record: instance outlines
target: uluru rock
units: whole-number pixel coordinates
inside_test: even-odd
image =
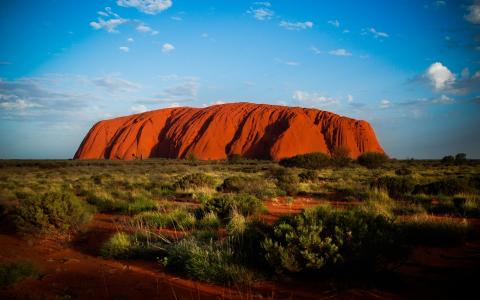
[[[207,160],[224,159],[231,155],[236,154],[249,158],[270,159],[278,160],[283,158],[311,152],[322,152],[328,154],[336,147],[343,146],[350,150],[350,156],[354,158],[365,152],[384,152],[377,139],[373,129],[368,122],[349,118],[316,109],[247,103],[232,103],[202,108],[183,107],[162,109],[101,121],[95,124],[88,133],[79,147],[74,158],[79,159],[118,159],[127,160],[157,157],[174,158],[185,158],[192,154],[198,159]]]

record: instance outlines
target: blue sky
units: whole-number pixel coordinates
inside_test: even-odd
[[[171,106],[207,106],[218,103],[243,101],[318,108],[371,122],[383,147],[393,158],[439,158],[445,155],[465,151],[470,158],[480,157],[480,1],[422,1],[418,0],[388,1],[267,1],[120,0],[104,1],[19,1],[0,1],[0,158],[71,158],[92,124],[102,119]]]

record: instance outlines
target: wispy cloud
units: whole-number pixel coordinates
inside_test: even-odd
[[[387,99],[384,99],[380,101],[380,103],[379,107],[383,109],[390,108],[392,105],[391,101]]]
[[[480,0],[475,0],[475,2],[471,5],[467,7],[467,11],[468,13],[464,16],[467,21],[473,24],[480,24]]]
[[[175,48],[172,44],[168,43],[164,43],[162,46],[162,52],[167,53],[168,53],[172,52]]]
[[[329,51],[330,56],[331,55],[338,56],[351,56],[352,54],[345,49],[344,49],[340,48],[342,49],[337,49]]]
[[[154,15],[168,9],[172,6],[172,0],[117,0],[117,5],[124,7],[130,7],[135,8],[140,11],[144,13]]]
[[[326,106],[339,103],[338,102],[338,100],[334,98],[328,97],[316,92],[311,92],[299,90],[295,90],[292,96],[292,99],[296,100],[302,104],[303,105],[315,105]]]
[[[141,88],[140,84],[135,83],[121,78],[116,74],[107,75],[102,77],[98,77],[92,80],[93,83],[98,86],[103,88],[112,93],[129,92],[137,90]]]
[[[341,27],[340,26],[340,24],[339,20],[329,20],[327,23],[337,28]]]
[[[370,28],[364,28],[361,33],[362,35],[366,35],[371,34],[374,38],[379,39],[384,39],[389,37],[389,34],[388,34],[384,32],[379,31],[372,27]]]
[[[119,47],[119,50],[126,53],[130,51],[129,47],[124,46],[120,46],[122,47]]]
[[[317,55],[323,53],[323,52],[316,47],[315,46],[311,46],[309,49],[315,54]]]
[[[301,22],[295,22],[281,21],[279,24],[279,26],[284,28],[288,30],[301,30],[313,28],[314,25],[313,22],[309,21]]]
[[[132,105],[130,109],[132,113],[141,113],[145,112],[149,110],[146,105],[142,104],[138,104],[136,105]]]
[[[118,32],[117,27],[128,22],[128,19],[125,19],[121,17],[117,14],[112,11],[110,7],[106,7],[104,11],[102,11],[98,12],[98,14],[104,17],[108,18],[109,19],[105,19],[101,17],[98,18],[97,21],[93,21],[89,23],[91,27],[97,30],[102,29],[106,30],[108,32],[112,33],[116,33]]]
[[[254,2],[252,6],[247,10],[247,13],[252,15],[255,19],[262,21],[269,20],[273,18],[275,14],[275,13],[271,8],[270,10],[271,4],[270,2]]]
[[[141,23],[136,26],[136,30],[139,32],[146,33],[148,33],[152,35],[157,35],[159,32],[144,24],[145,23]]]

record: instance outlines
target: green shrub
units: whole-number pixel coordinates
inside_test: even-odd
[[[230,154],[227,158],[228,163],[233,164],[241,163],[241,162],[245,161],[244,157],[242,155],[238,154]]]
[[[441,161],[444,164],[452,164],[455,160],[455,158],[451,155],[447,155],[449,156],[444,156]]]
[[[402,198],[412,193],[414,189],[414,184],[412,179],[404,176],[400,177],[385,176],[379,178],[374,182],[373,186],[377,188],[386,190],[390,197],[398,199],[398,198]]]
[[[134,221],[144,224],[148,227],[153,228],[168,228],[181,230],[185,230],[193,227],[195,223],[195,217],[187,211],[183,209],[176,209],[170,212],[150,211],[144,212],[139,214],[134,217]]]
[[[317,180],[318,179],[318,175],[316,170],[304,170],[306,171],[302,171],[298,176],[299,177],[301,182],[312,182]]]
[[[174,188],[178,190],[184,190],[202,188],[210,188],[214,187],[215,183],[215,181],[213,177],[206,174],[200,173],[192,173],[194,174],[189,174],[183,177],[174,184]]]
[[[398,225],[402,231],[405,237],[412,245],[443,246],[447,247],[450,246],[459,245],[466,241],[472,231],[472,229],[466,221],[462,222],[459,222],[453,219],[442,218],[444,219],[438,219],[427,216],[421,216],[419,217],[406,219],[398,222]]]
[[[240,262],[245,265],[251,266],[257,268],[268,269],[268,264],[266,260],[266,252],[261,243],[268,237],[272,236],[273,233],[272,226],[259,220],[255,219],[246,222],[244,228],[241,230],[230,230],[228,238],[229,243],[232,248],[235,249],[234,253],[236,261]]]
[[[378,168],[382,167],[385,163],[389,161],[389,157],[385,154],[383,153],[371,152],[367,152],[362,154],[357,158],[357,162],[361,165],[371,169],[374,168]]]
[[[463,164],[467,162],[467,157],[465,153],[458,153],[457,155],[456,153],[455,159],[455,163],[458,164]]]
[[[248,271],[245,267],[234,262],[233,249],[226,244],[215,243],[211,241],[208,243],[200,243],[196,240],[192,238],[186,238],[171,246],[167,251],[167,256],[162,260],[162,264],[169,270],[178,274],[185,275],[190,278],[208,282],[225,284],[240,283],[247,283],[251,281],[253,277],[252,273]]]
[[[147,231],[143,232],[138,231],[131,234],[120,232],[116,233],[107,240],[100,248],[100,254],[102,257],[109,258],[125,259],[130,258],[141,258],[150,259],[158,257],[166,253],[166,248],[171,242],[164,237]]]
[[[84,202],[77,198],[74,194],[66,192],[51,192],[41,195],[34,195],[22,201],[16,210],[15,215],[15,223],[19,231],[33,233],[46,232],[54,230],[63,231],[74,231],[82,229],[92,218],[92,214],[91,210]]]
[[[5,288],[8,286],[28,277],[36,279],[38,278],[40,274],[37,266],[30,262],[22,261],[17,262],[9,263],[0,265],[0,288]]]
[[[277,187],[281,190],[285,192],[287,195],[292,196],[296,195],[298,192],[299,187],[299,183],[300,181],[298,176],[292,171],[288,169],[284,168],[279,168],[273,172],[273,174],[277,182],[276,183]]]
[[[395,170],[395,174],[399,176],[405,176],[410,175],[412,174],[412,170],[409,169],[405,167],[402,167],[402,168]]]
[[[243,215],[250,215],[260,213],[264,209],[263,202],[257,198],[253,196],[246,194],[223,194],[215,197],[211,199],[207,199],[201,203],[201,207],[203,211],[208,212],[213,212],[217,214],[220,218],[224,219],[232,215],[233,212],[235,211]]]
[[[234,177],[229,177],[224,180],[223,184],[219,186],[217,190],[222,192],[233,193],[244,193],[252,195],[261,199],[266,199],[275,196],[275,191],[270,187],[268,183],[264,178],[256,177],[232,176]]]
[[[302,154],[280,160],[279,164],[285,167],[295,167],[309,169],[320,169],[329,166],[331,162],[329,156],[323,153],[319,152],[314,152],[312,153]]]
[[[88,203],[95,206],[99,211],[104,212],[111,212],[120,211],[125,209],[126,205],[125,201],[119,200],[115,198],[110,194],[102,191],[103,192],[86,192],[86,199]]]
[[[318,207],[314,209],[309,209],[298,215],[281,218],[274,226],[274,233],[272,237],[265,239],[263,246],[267,252],[266,257],[271,266],[279,272],[289,272],[293,273],[333,269],[348,265],[350,268],[357,267],[362,270],[375,269],[381,267],[384,260],[390,261],[403,257],[404,251],[398,242],[399,236],[392,220],[381,215],[376,215],[368,212],[357,210],[346,211],[334,210],[328,207]]]
[[[437,195],[441,194],[449,196],[452,196],[456,194],[463,193],[471,191],[471,188],[467,179],[463,178],[446,178],[441,180],[433,182],[423,185],[416,185],[413,191],[414,194],[422,194]]]

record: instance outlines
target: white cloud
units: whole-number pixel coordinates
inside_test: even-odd
[[[145,105],[141,104],[137,104],[139,105],[135,105],[131,106],[131,111],[134,113],[142,113],[148,111],[148,109]]]
[[[450,104],[454,103],[454,99],[449,97],[445,95],[441,95],[441,97],[432,101],[432,103],[437,104]]]
[[[24,110],[28,108],[42,107],[43,106],[35,103],[28,102],[22,99],[17,99],[17,100],[9,102],[0,102],[0,109],[11,110]]]
[[[293,94],[292,98],[304,104],[317,105],[329,105],[339,103],[336,99],[324,96],[316,92],[309,92],[300,90],[296,90]]]
[[[97,14],[110,19],[105,19],[101,17],[98,18],[97,21],[93,21],[89,23],[91,27],[97,30],[102,29],[106,30],[107,32],[114,33],[118,32],[117,27],[123,24],[128,22],[128,19],[125,19],[121,17],[117,14],[112,11],[110,7],[105,7],[105,11],[101,11]]]
[[[285,64],[291,66],[299,66],[300,64],[299,62],[293,61],[286,61]]]
[[[139,84],[123,79],[119,77],[115,74],[111,74],[103,77],[99,77],[92,80],[93,83],[98,86],[104,88],[113,93],[120,92],[129,92],[137,90],[141,87]]]
[[[172,6],[172,0],[117,0],[117,5],[124,7],[132,7],[144,13],[154,15],[166,10]]]
[[[177,21],[182,21],[183,20],[182,17],[176,16],[172,16],[171,19]]]
[[[94,21],[90,22],[90,26],[97,30],[100,29],[105,29],[107,32],[114,33],[118,32],[117,27],[127,22],[127,21],[128,20],[119,18],[120,19],[110,19],[106,21],[99,17],[98,22]]]
[[[391,105],[392,105],[390,100],[384,99],[380,101],[380,108],[384,109],[387,108],[391,107]]]
[[[168,43],[164,43],[162,47],[162,52],[167,53],[168,53],[174,50],[175,48],[172,44]]]
[[[262,21],[268,20],[272,19],[275,14],[275,12],[268,7],[272,7],[270,2],[254,2],[254,4],[248,11],[247,9],[247,13],[252,15],[255,19]]]
[[[474,24],[480,24],[480,1],[478,0],[476,0],[473,4],[467,7],[468,14],[464,16],[467,21]]]
[[[375,38],[388,38],[389,36],[390,35],[384,32],[377,31],[375,28],[371,27],[371,28],[362,29],[362,30],[361,34],[364,35],[370,34]]]
[[[281,21],[279,24],[279,26],[284,28],[288,30],[300,30],[312,28],[314,24],[310,21],[300,22],[295,22]]]
[[[436,62],[429,66],[425,74],[437,91],[438,90],[442,90],[448,87],[455,82],[455,75],[446,67],[440,62]]]
[[[136,28],[137,31],[140,32],[144,33],[148,33],[152,35],[157,35],[159,32],[144,24],[145,23],[140,23]]]
[[[354,101],[354,97],[350,94],[348,94],[347,97],[347,101],[348,103],[352,103]]]
[[[336,49],[329,52],[330,55],[339,56],[351,56],[352,54],[345,49]]]
[[[327,23],[337,28],[341,27],[340,26],[340,22],[337,20],[329,20]]]
[[[168,108],[175,108],[180,107],[180,104],[176,102],[172,103],[171,104],[166,107]]]
[[[322,53],[323,52],[314,46],[311,46],[310,49],[313,53],[317,55]]]
[[[134,42],[134,39],[131,37],[127,39],[127,42],[132,43]]]
[[[130,47],[122,46],[118,48],[120,49],[119,50],[126,53],[129,52],[130,49],[128,48]]]

